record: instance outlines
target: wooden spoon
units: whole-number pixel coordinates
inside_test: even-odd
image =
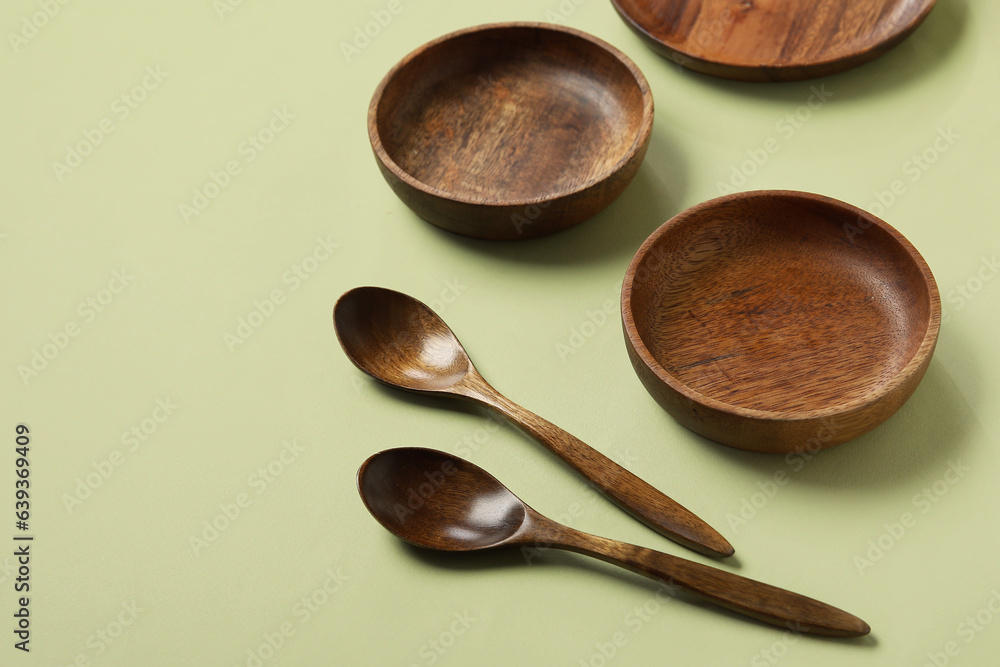
[[[516,424],[581,473],[622,508],[665,536],[700,553],[713,556],[729,556],[735,552],[727,540],[694,514],[647,483],[565,431],[512,402],[489,385],[476,370],[463,347],[446,323],[423,303],[405,294],[379,287],[358,287],[343,294],[335,306],[333,316],[337,336],[346,354],[357,367],[374,378],[392,386],[417,392],[460,396],[494,409]]]
[[[717,569],[648,549],[584,533],[552,521],[530,508],[490,474],[466,460],[432,449],[402,448],[383,451],[370,457],[358,470],[358,490],[368,510],[388,531],[417,546],[448,551],[469,551],[530,545],[541,545],[588,555],[699,595],[710,602],[745,615],[799,632],[844,637],[862,636],[871,632],[868,624],[853,615],[813,599]]]

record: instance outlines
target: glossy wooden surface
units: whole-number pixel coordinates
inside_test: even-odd
[[[453,33],[420,47],[397,64],[380,83],[371,101],[368,119],[369,137],[382,174],[399,197],[421,217],[445,229],[465,235],[489,239],[515,240],[547,235],[588,219],[611,203],[632,180],[645,154],[652,126],[653,102],[647,81],[626,55],[595,37],[567,27],[529,23],[483,25]]]
[[[357,367],[374,378],[392,386],[412,391],[459,396],[498,411],[578,471],[609,498],[638,519],[667,537],[698,552],[715,556],[729,556],[734,549],[717,531],[672,499],[567,432],[510,401],[490,386],[476,370],[464,349],[446,323],[424,304],[403,293],[377,287],[359,287],[344,293],[334,308],[334,323],[338,338],[346,354]]]
[[[490,474],[466,460],[438,451],[418,448],[402,448],[383,451],[369,458],[358,471],[358,490],[367,508],[386,529],[414,545],[448,551],[464,551],[508,547],[532,547],[557,548],[592,556],[697,595],[719,606],[798,632],[845,637],[869,634],[869,625],[857,617],[819,601],[792,592],[660,552],[584,533],[554,522],[531,509]]]
[[[628,351],[636,372],[653,397],[685,426],[713,440],[744,449],[769,452],[813,451],[846,441],[872,429],[893,414],[913,392],[930,362],[940,325],[940,299],[933,276],[918,252],[895,229],[867,212],[829,198],[798,192],[758,191],[722,197],[686,210],[653,232],[634,257],[623,284],[622,313]]]
[[[908,36],[924,20],[936,0],[646,0],[612,0],[612,4],[629,26],[655,50],[682,66],[711,75],[747,81],[788,81],[828,75],[868,62],[891,49]]]

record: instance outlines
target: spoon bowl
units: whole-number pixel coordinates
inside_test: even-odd
[[[449,551],[465,551],[492,548],[511,538],[522,524],[526,515],[524,504],[501,483],[483,470],[464,460],[445,456],[432,450],[417,448],[387,450],[368,459],[358,471],[358,486],[362,499],[370,513],[388,530],[411,544],[427,548]]]
[[[489,473],[463,459],[433,449],[400,448],[383,451],[370,457],[358,471],[358,488],[364,504],[383,527],[404,540],[418,546],[447,551],[475,551],[494,548],[539,545],[588,555],[693,593],[717,605],[772,624],[816,634],[847,637],[868,634],[869,626],[858,617],[816,600],[737,575],[652,550],[584,533],[554,522],[529,507]]]
[[[444,391],[461,382],[471,367],[469,357],[447,324],[426,305],[398,292],[374,287],[360,287],[343,294],[334,311],[335,329],[343,349],[354,364],[372,377],[397,387],[413,391],[428,392]]]

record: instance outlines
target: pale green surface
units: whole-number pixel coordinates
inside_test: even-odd
[[[403,11],[349,64],[339,47],[386,2],[246,2],[220,18],[209,1],[151,5],[120,2],[68,3],[17,53],[8,42],[0,58],[3,104],[0,276],[3,292],[1,540],[12,545],[13,427],[23,421],[33,429],[32,654],[12,649],[13,557],[0,557],[1,664],[239,665],[285,622],[295,632],[265,665],[411,665],[602,664],[598,647],[623,632],[612,665],[921,665],[954,641],[953,665],[992,665],[1000,651],[1000,618],[971,634],[961,624],[1000,591],[996,454],[1000,280],[988,282],[967,302],[957,294],[1000,249],[997,221],[999,6],[991,0],[944,0],[912,38],[876,63],[821,81],[774,86],[724,82],[679,70],[643,46],[604,0],[563,1],[568,22],[629,52],[651,82],[657,113],[649,154],[633,185],[608,210],[577,229],[531,244],[498,245],[453,237],[417,219],[387,188],[375,167],[364,128],[368,100],[382,74],[408,51],[449,30],[497,20],[552,20],[560,2],[403,0]],[[772,135],[781,148],[742,188],[787,188],[820,192],[866,207],[897,178],[907,190],[883,215],[920,249],[939,281],[947,318],[928,376],[910,402],[884,427],[802,465],[718,446],[681,428],[654,404],[632,373],[614,312],[570,357],[556,351],[617,291],[629,259],[647,233],[681,209],[714,196],[735,165]],[[354,369],[338,348],[329,316],[337,295],[360,283],[400,288],[438,307],[498,389],[612,456],[696,511],[730,538],[738,555],[723,567],[840,605],[871,623],[872,637],[851,642],[804,638],[681,600],[656,604],[653,583],[575,555],[549,553],[531,568],[516,554],[444,559],[409,550],[372,521],[356,495],[354,474],[361,461],[382,447],[419,444],[466,454],[541,511],[587,530],[708,562],[651,532],[584,488],[579,478],[521,434],[478,413],[382,390]],[[201,215],[185,222],[177,209],[238,153],[241,141],[267,124],[275,107],[295,118]],[[106,116],[117,129],[60,182],[51,165]],[[223,336],[276,288],[288,298],[250,338],[231,352]],[[71,321],[82,329],[38,376],[23,382],[17,370]],[[189,540],[243,492],[251,502],[209,546],[194,554]],[[940,127],[960,137],[916,183],[904,170],[909,157],[931,146]],[[77,308],[123,268],[135,279],[91,322]],[[340,246],[298,290],[282,276],[315,249],[319,236]],[[141,82],[148,65],[168,76],[123,120],[111,109],[116,99]],[[775,126],[822,85],[834,96],[789,138]],[[64,499],[117,449],[124,460],[81,505],[68,510]],[[857,560],[906,511],[917,519],[877,562],[860,572]],[[178,407],[135,452],[119,438],[152,414],[159,398]],[[913,499],[947,472],[951,460],[970,468],[933,506]],[[304,448],[269,485],[254,472],[279,458],[286,439]],[[109,647],[97,638],[132,601],[143,611]],[[331,571],[347,581],[308,617],[299,601],[321,590]],[[15,30],[39,5],[19,0],[0,9],[4,32]],[[474,620],[441,656],[429,648],[463,612]],[[790,480],[769,498],[757,493],[781,470]],[[743,502],[759,505],[746,524],[735,523]],[[632,613],[646,603],[655,613],[645,622]]]

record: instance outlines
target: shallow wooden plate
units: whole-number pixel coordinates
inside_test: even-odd
[[[417,49],[394,67],[379,84],[369,107],[368,126],[370,140],[382,174],[398,196],[423,219],[450,231],[479,238],[513,240],[548,235],[588,219],[612,202],[632,180],[645,154],[652,128],[653,100],[646,79],[631,60],[609,44],[580,31],[562,26],[534,23],[505,23],[479,26],[448,34]]]
[[[611,0],[625,22],[654,49],[682,66],[714,76],[749,81],[789,81],[829,75],[867,62],[890,50],[908,36],[927,16],[937,0]]]
[[[770,452],[813,451],[846,441],[872,429],[893,414],[912,394],[931,360],[940,324],[940,297],[930,269],[914,247],[896,230],[871,214],[837,200],[813,194],[784,191],[756,191],[725,196],[690,208],[662,225],[643,243],[628,269],[623,286],[622,311],[626,342],[633,367],[652,396],[683,425],[713,440],[744,449]]]

